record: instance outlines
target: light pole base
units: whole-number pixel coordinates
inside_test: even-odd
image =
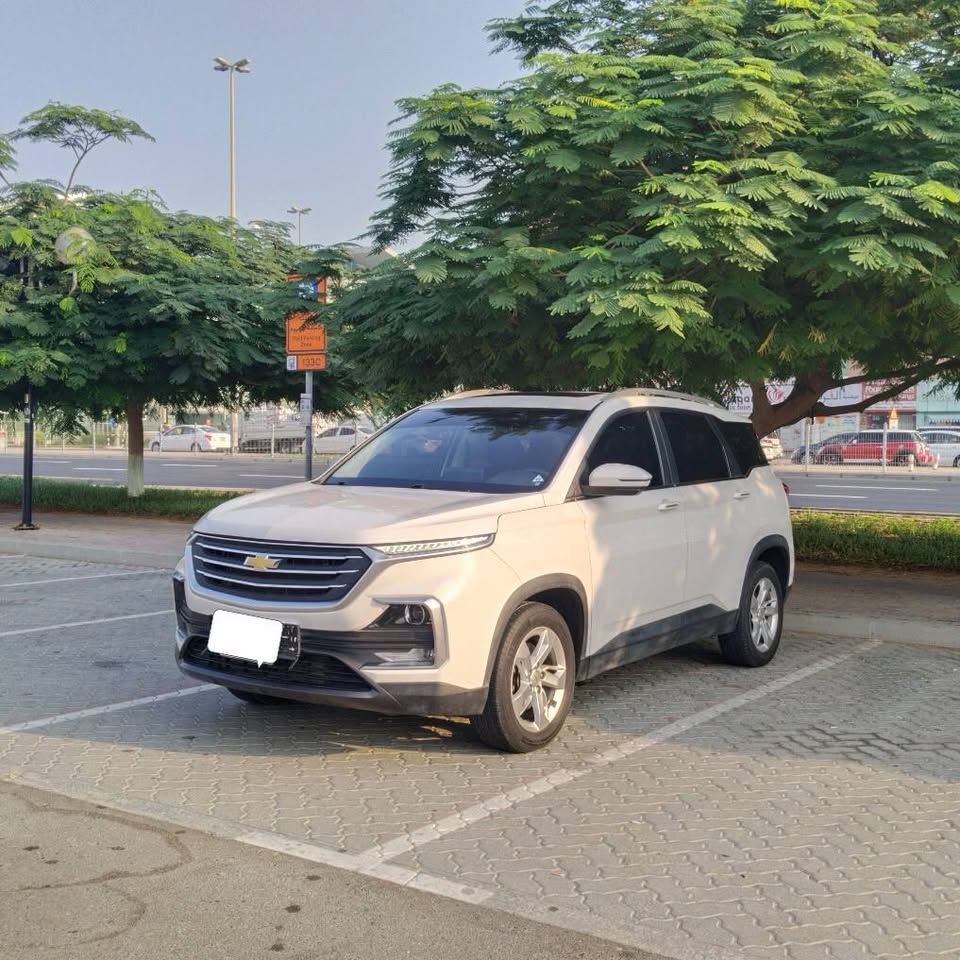
[[[38,524],[30,523],[20,523],[13,528],[14,531],[28,531],[37,530],[41,528]]]

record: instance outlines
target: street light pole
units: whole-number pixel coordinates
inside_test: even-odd
[[[298,246],[302,246],[302,220],[303,216],[307,215],[311,212],[312,208],[308,207],[300,207],[292,206],[286,212],[297,215],[297,226]]]
[[[235,222],[237,218],[236,175],[235,118],[236,109],[235,80],[235,73],[250,73],[250,60],[246,58],[231,62],[222,57],[214,57],[214,70],[221,72],[227,72],[229,76],[228,88],[229,104],[229,151],[229,218]]]

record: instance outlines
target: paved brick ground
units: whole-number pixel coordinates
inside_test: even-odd
[[[657,945],[672,955],[786,958],[953,957],[960,949],[960,652],[855,643],[789,636],[776,662],[761,672],[723,666],[710,645],[696,646],[618,671],[579,688],[569,727],[550,749],[523,757],[497,755],[476,744],[463,722],[393,719],[299,706],[248,707],[219,689],[0,735],[0,774],[26,777],[186,814],[210,817],[456,881],[491,895],[490,905],[596,931],[635,946]],[[0,726],[190,687],[172,665],[171,615],[20,634],[9,631],[168,609],[167,575],[149,572],[116,579],[100,575],[130,571],[83,564],[0,558],[0,651],[7,654],[0,682]],[[47,586],[3,586],[40,580]]]

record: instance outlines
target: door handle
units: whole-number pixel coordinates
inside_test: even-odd
[[[680,505],[679,501],[662,501],[658,506],[657,510],[665,512],[672,510],[677,509]]]
[[[740,490],[734,493],[734,500],[744,500],[750,496],[750,491]]]

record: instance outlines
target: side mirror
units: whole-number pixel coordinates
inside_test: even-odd
[[[615,495],[633,495],[650,486],[654,477],[642,467],[615,463],[607,463],[596,467],[589,475],[587,483],[584,487],[584,493],[594,496]]]

